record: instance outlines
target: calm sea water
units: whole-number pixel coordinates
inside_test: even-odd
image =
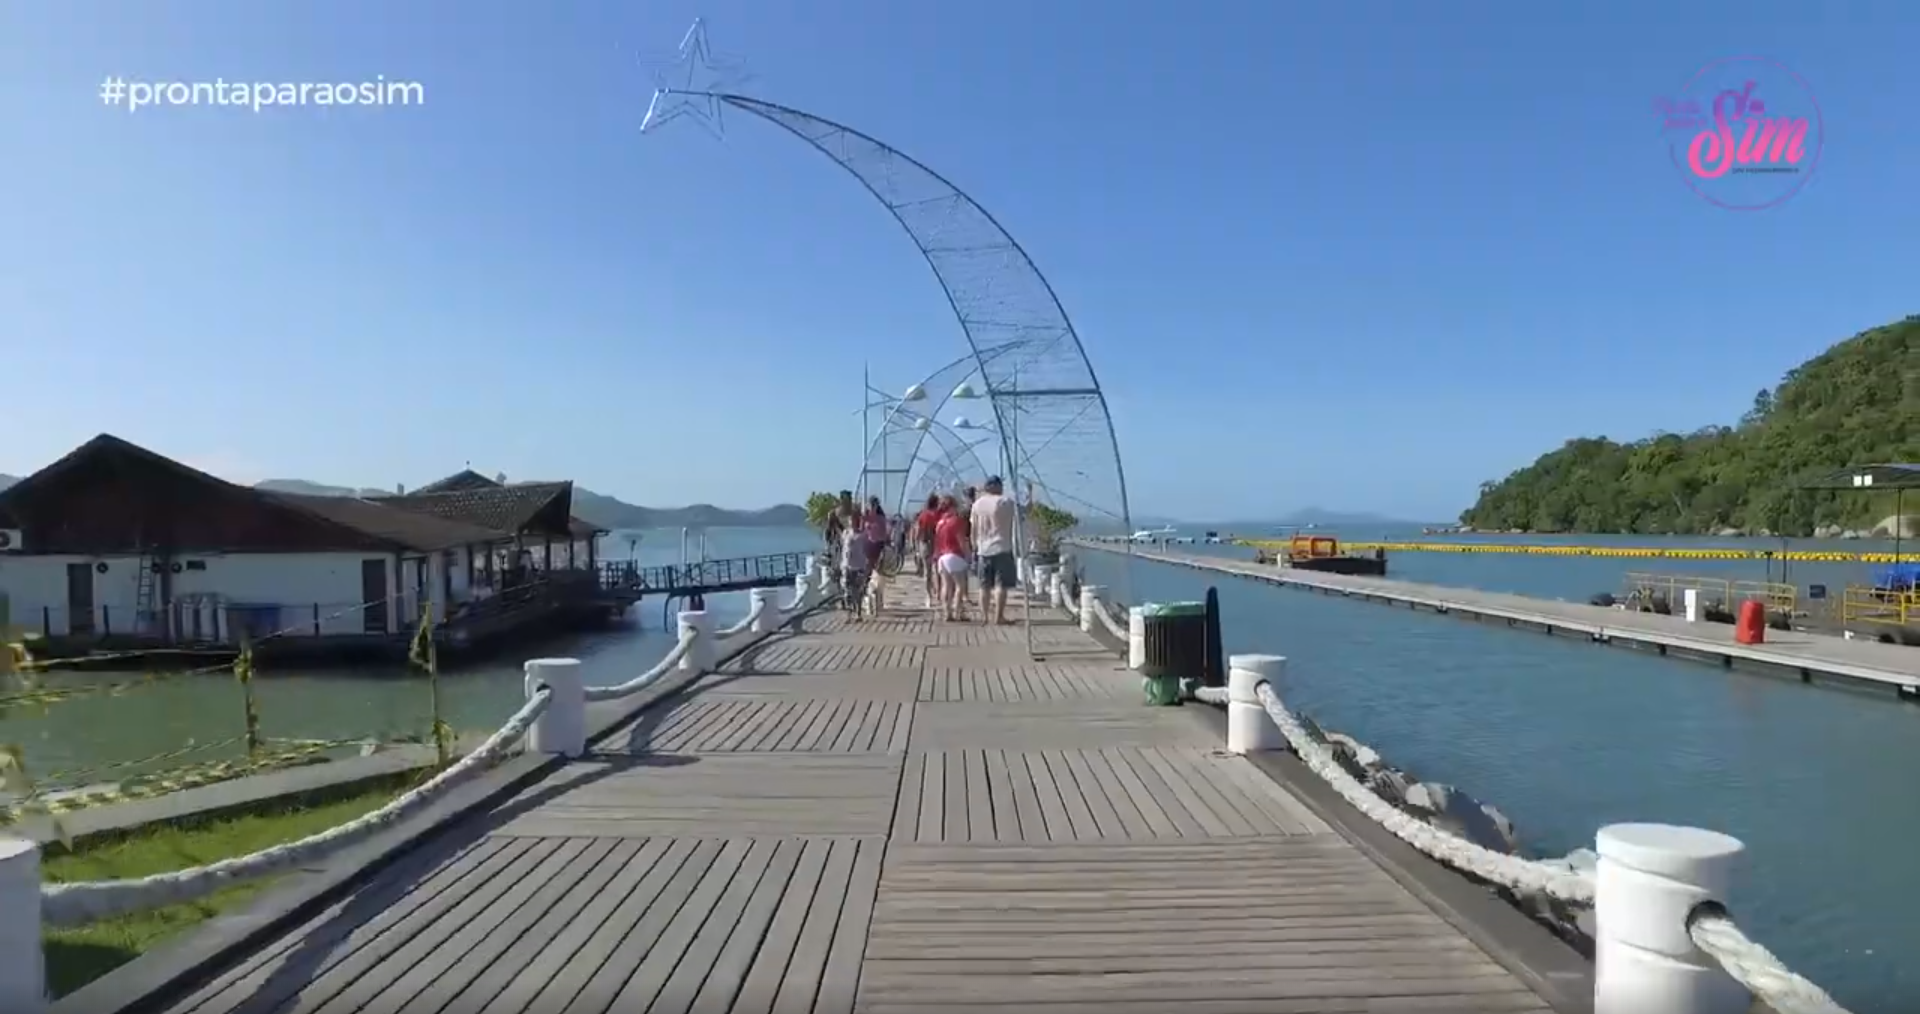
[[[1325,596],[1081,549],[1087,580],[1129,587],[1134,601],[1199,599],[1211,585],[1220,589],[1226,650],[1288,656],[1288,702],[1329,727],[1350,733],[1422,777],[1453,784],[1504,809],[1536,854],[1552,855],[1590,844],[1597,827],[1618,820],[1693,824],[1734,834],[1750,847],[1746,874],[1733,900],[1739,921],[1790,964],[1858,1011],[1905,1009],[1920,992],[1920,967],[1899,957],[1920,948],[1920,872],[1907,849],[1920,835],[1920,807],[1911,802],[1912,771],[1920,764],[1920,709],[1879,694],[1853,693]],[[1403,553],[1391,557],[1395,577],[1574,600],[1617,589],[1630,569],[1763,577],[1760,563]],[[1797,581],[1858,579],[1861,567],[1796,565]],[[1245,552],[1229,547],[1205,547],[1228,556]]]
[[[1590,843],[1595,829],[1608,821],[1649,820],[1696,824],[1738,835],[1751,847],[1748,873],[1734,901],[1741,922],[1795,967],[1859,1011],[1903,1009],[1920,990],[1920,967],[1895,958],[1920,948],[1920,872],[1905,851],[1920,835],[1920,807],[1911,803],[1911,771],[1920,768],[1920,710],[1888,700],[1338,599],[1082,550],[1088,578],[1122,589],[1132,601],[1198,598],[1211,583],[1221,589],[1228,649],[1289,655],[1289,702],[1331,727],[1354,734],[1422,777],[1452,783],[1504,808],[1537,853],[1556,854]],[[158,683],[120,696],[54,704],[42,713],[0,716],[0,742],[21,742],[37,771],[123,760],[240,734],[239,693],[230,678],[203,677]],[[349,674],[269,670],[258,678],[263,722],[270,736],[323,738],[425,734],[429,707],[425,678],[397,668]],[[1764,578],[1761,563],[1400,553],[1392,559],[1396,577],[1575,600],[1618,588],[1628,570],[1662,570]],[[525,647],[525,656],[564,654],[583,658],[590,683],[616,683],[650,667],[673,644],[656,600],[635,611],[640,627]],[[462,731],[488,731],[522,702],[518,657],[443,675],[445,713]],[[805,530],[741,529],[710,532],[709,554],[716,557],[812,549],[818,539]],[[642,533],[638,556],[648,563],[678,562],[681,539],[676,531]],[[1796,565],[1795,580],[1841,583],[1861,569]],[[709,599],[724,624],[745,615],[744,595]],[[609,559],[627,557],[626,532],[604,546]],[[1353,530],[1351,538],[1419,536]]]
[[[32,770],[40,775],[146,757],[193,743],[211,744],[243,734],[243,697],[230,674],[168,678],[113,696],[86,696],[36,709],[0,712],[0,742],[21,743]],[[288,669],[269,662],[256,675],[255,688],[263,734],[270,737],[321,739],[426,737],[430,728],[430,693],[425,674],[402,665],[348,670]],[[557,655],[581,658],[589,685],[617,684],[652,667],[676,642],[671,619],[656,596],[635,607],[624,627],[524,645],[515,654],[464,667],[449,666],[439,679],[443,715],[458,731],[489,732],[524,702],[522,659]],[[710,529],[706,549],[712,559],[815,549],[819,537],[806,529]],[[647,565],[681,562],[681,532],[674,531],[616,532],[602,540],[601,554],[608,561],[635,558]],[[750,608],[746,593],[711,596],[706,602],[720,627],[738,621]],[[39,682],[51,686],[117,683],[140,678],[138,672],[43,675]],[[234,746],[200,752],[171,765],[240,755],[243,748]],[[695,540],[690,551],[697,560],[701,549]]]

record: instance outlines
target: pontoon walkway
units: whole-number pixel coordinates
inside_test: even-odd
[[[1338,806],[1270,775],[1273,766],[1221,753],[1218,713],[1201,707],[1151,708],[1111,652],[1056,617],[1035,624],[1044,662],[1029,658],[1022,629],[938,624],[916,611],[857,624],[820,612],[641,714],[556,775],[464,817],[282,933],[167,987],[167,957],[156,954],[61,1002],[61,1011],[145,1010],[175,1014],[513,1014],[1042,1011],[1046,1014],[1362,1012],[1542,1012],[1558,990],[1418,881],[1436,875],[1507,911],[1448,872],[1413,875],[1348,827]],[[237,939],[271,913],[255,913],[207,930]],[[1555,1002],[1576,1010],[1592,984],[1574,981]]]
[[[1889,687],[1908,699],[1920,696],[1920,649],[1797,631],[1768,630],[1763,645],[1736,644],[1731,625],[1687,622],[1685,618],[1457,587],[1422,584],[1387,578],[1348,576],[1302,570],[1213,555],[1136,547],[1130,551],[1134,557],[1202,570],[1479,619],[1496,620],[1549,633],[1566,632],[1580,634],[1598,642],[1651,648],[1661,653],[1784,671],[1805,680],[1825,679]],[[1086,549],[1121,554],[1128,549],[1094,542],[1075,542]]]

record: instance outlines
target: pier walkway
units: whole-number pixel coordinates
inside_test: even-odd
[[[480,1014],[864,1012],[868,1014],[1042,1010],[1049,1014],[1362,1012],[1542,1012],[1550,1009],[1523,969],[1502,964],[1329,819],[1329,810],[1222,750],[1218,712],[1203,707],[1145,707],[1139,682],[1111,652],[1052,612],[1035,618],[1033,658],[1021,628],[935,623],[926,611],[895,609],[862,623],[817,611],[648,708],[555,774],[508,799],[470,812],[277,938],[156,992],[115,994],[112,976],[55,1007],[80,1014],[138,1010],[176,1014]]]
[[[1797,631],[1768,630],[1763,645],[1736,644],[1732,625],[1687,622],[1685,618],[1457,587],[1422,584],[1393,579],[1329,574],[1198,553],[1133,547],[1130,554],[1141,559],[1482,620],[1496,621],[1549,633],[1573,633],[1601,643],[1646,647],[1661,654],[1785,671],[1804,680],[1825,679],[1889,687],[1904,697],[1920,697],[1920,649]],[[1076,540],[1074,544],[1090,550],[1124,554],[1128,547]]]

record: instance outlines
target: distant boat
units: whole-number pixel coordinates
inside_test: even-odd
[[[1178,533],[1172,526],[1165,526],[1158,529],[1144,529],[1134,532],[1130,537],[1130,541],[1137,542],[1172,541]]]

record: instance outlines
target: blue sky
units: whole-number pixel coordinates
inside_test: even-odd
[[[33,3],[0,6],[0,345],[17,377],[0,471],[24,474],[104,429],[237,480],[292,476],[345,484],[419,483],[472,463],[517,477],[565,477],[636,502],[760,505],[847,483],[858,468],[860,368],[899,389],[967,348],[933,278],[886,212],[829,162],[767,124],[731,116],[722,142],[684,124],[641,136],[653,65],[702,14],[716,50],[744,57],[755,79],[743,90],[859,127],[929,164],[968,190],[1018,237],[1060,292],[1107,390],[1138,514],[1267,517],[1310,504],[1440,520],[1469,503],[1477,486],[1577,434],[1629,437],[1732,420],[1784,371],[1838,339],[1913,312],[1917,89],[1904,69],[1920,15],[1913,5],[1164,2],[669,2],[384,0]],[[1826,128],[1822,160],[1803,192],[1768,212],[1727,212],[1681,184],[1651,106],[1711,60],[1754,52],[1786,63],[1816,91]],[[97,90],[108,74],[143,80],[415,80],[426,88],[423,108],[104,109]]]

